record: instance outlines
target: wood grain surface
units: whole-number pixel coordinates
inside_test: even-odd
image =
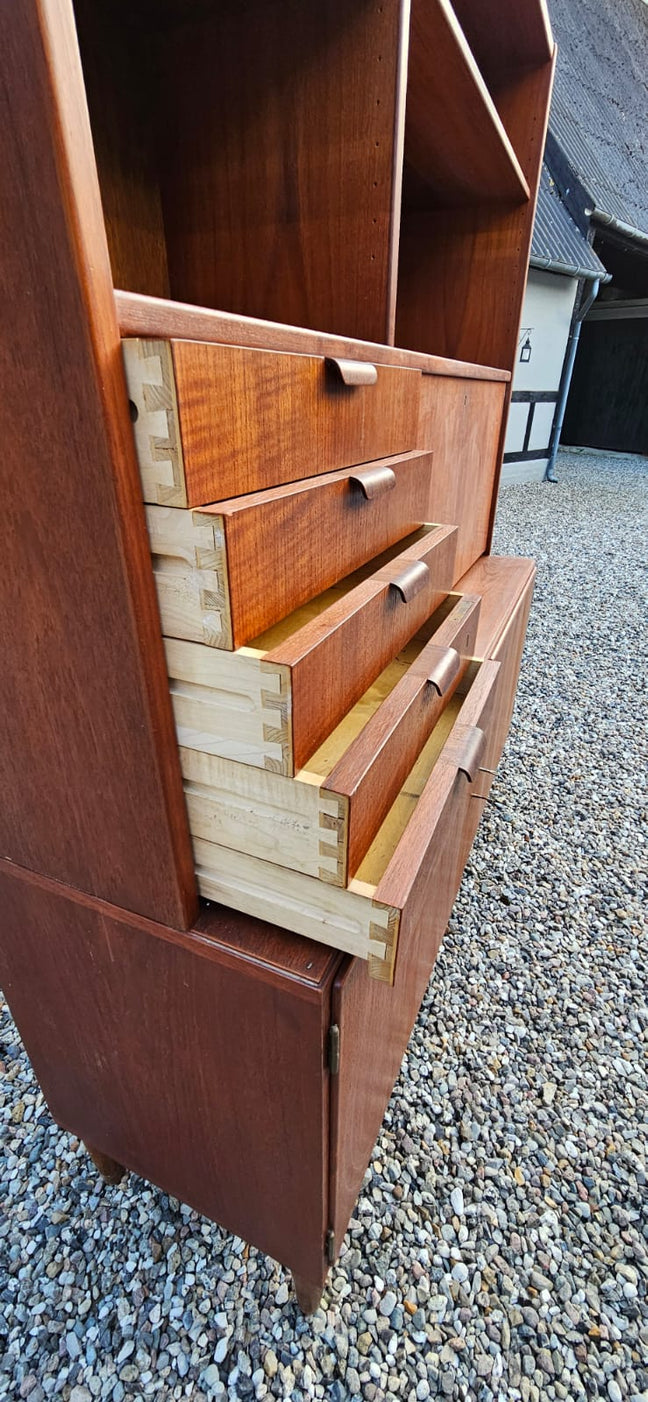
[[[458,527],[456,569],[460,576],[487,548],[494,482],[497,475],[505,397],[504,385],[423,375],[421,389],[421,419],[419,429],[419,442],[433,449],[433,471],[431,475],[427,519],[456,522]]]
[[[248,645],[234,652],[184,640],[165,638],[165,649],[178,736],[181,745],[293,776],[309,759],[319,745],[448,594],[454,575],[455,529],[426,526],[300,608]],[[406,604],[388,582],[411,563],[423,561],[428,569],[425,585],[412,601]]]
[[[423,209],[410,205],[404,207],[401,235],[397,340],[418,350],[490,364],[512,371],[516,361],[517,342],[552,81],[553,65],[551,61],[538,68],[524,73],[497,94],[498,111],[517,155],[532,197],[526,203],[498,208],[483,204],[447,209]]]
[[[456,533],[453,527],[439,527],[397,556],[386,569],[395,576],[408,562],[423,561],[429,570],[426,584],[411,602],[404,603],[389,583],[374,576],[283,643],[266,654],[263,665],[268,669],[278,665],[290,669],[292,702],[292,742],[294,768],[303,768],[316,748],[387,663],[417,631],[449,592],[454,572]]]
[[[205,911],[194,930],[183,935],[76,894],[42,878],[24,876],[0,863],[3,922],[0,973],[6,997],[51,1111],[58,1123],[109,1157],[251,1242],[312,1281],[323,1281],[327,1203],[328,1079],[324,1052],[330,984],[339,959],[329,951],[224,910]]]
[[[143,481],[145,499],[174,505],[197,506],[418,448],[417,437],[421,376],[417,371],[391,366],[379,367],[376,384],[346,387],[337,373],[323,358],[192,342],[171,342],[175,383],[174,400],[165,401],[166,419],[165,438],[172,432],[179,447],[179,465],[184,481],[184,500],[180,494],[169,497],[166,472],[162,474],[157,492],[151,463]],[[124,349],[130,393],[138,414],[137,435],[149,433],[155,445],[160,435],[158,397],[148,390],[146,363],[152,361],[156,385],[158,358],[156,342],[124,341]]]
[[[401,70],[399,62],[401,0],[384,0],[379,6],[366,0],[351,7],[342,0],[325,0],[313,7],[291,0],[269,7],[260,0],[183,12],[182,21],[163,30],[159,37],[160,92],[159,131],[163,152],[160,173],[172,295],[186,301],[383,341],[389,340],[389,286],[395,198],[394,151]]]
[[[425,522],[432,469],[432,454],[412,453],[375,462],[371,468],[392,473],[393,488],[367,500],[352,470],[342,471],[219,502],[193,511],[150,505],[146,514],[164,634],[229,648],[240,647],[316,595]]]
[[[534,560],[522,557],[484,556],[471,567],[456,584],[457,593],[478,594],[481,601],[475,648],[475,656],[482,658],[494,657],[497,645],[520,599],[534,580],[536,569]]]
[[[121,334],[125,338],[197,340],[212,343],[324,356],[357,358],[378,364],[399,365],[407,368],[422,369],[433,375],[483,379],[507,382],[511,373],[499,369],[359,339],[346,337],[176,302],[153,296],[138,295],[122,290],[115,290],[115,301]]]
[[[405,675],[377,710],[326,778],[321,790],[346,798],[348,804],[346,878],[354,876],[368,848],[420,752],[464,674],[468,658],[474,654],[479,613],[479,598],[467,596],[458,602],[447,618],[433,634]],[[455,648],[462,659],[462,665],[448,690],[442,697],[426,679],[435,649],[447,647]]]
[[[405,139],[405,159],[434,195],[435,202],[445,207],[468,201],[519,203],[529,199],[529,186],[449,0],[412,0]]]
[[[151,62],[151,29],[147,33],[136,21],[137,9],[121,0],[74,0],[74,11],[89,109],[113,279],[117,286],[164,297],[169,295],[165,234],[157,171],[154,66]]]
[[[0,700],[4,729],[1,764],[0,844],[5,856],[176,926],[191,922],[196,892],[153,582],[124,384],[110,270],[71,8],[64,0],[29,0],[0,10],[0,118],[5,136],[0,178],[3,236],[0,276],[4,313],[0,335],[2,454],[3,637]]]
[[[472,0],[453,0],[453,8],[478,65],[492,93],[515,71],[538,67],[551,61],[553,50],[553,41],[548,11],[545,0],[493,0],[482,0],[477,4]]]

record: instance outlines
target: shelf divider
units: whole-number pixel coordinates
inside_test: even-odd
[[[473,202],[519,204],[529,200],[529,188],[514,150],[449,0],[413,0],[405,138],[405,160],[429,188],[436,204],[448,207]]]

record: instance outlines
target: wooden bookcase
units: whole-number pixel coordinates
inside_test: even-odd
[[[508,729],[533,582],[532,562],[491,558],[490,538],[552,79],[553,44],[542,0],[322,0],[75,0],[20,0],[0,12],[2,245],[3,615],[0,979],[54,1117],[85,1140],[103,1172],[133,1169],[260,1246],[292,1268],[303,1308],[313,1308],[340,1243],[446,925],[482,805]]]

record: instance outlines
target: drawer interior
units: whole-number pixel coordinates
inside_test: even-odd
[[[359,585],[368,580],[380,569],[437,529],[437,525],[427,524],[394,544],[360,568],[295,610],[285,618],[252,640],[242,652],[264,655],[278,647],[331,606],[341,600]]]
[[[466,697],[455,693],[448,702],[366,853],[349,887],[371,896],[379,884],[413,815],[419,800],[454,726],[460,718]],[[469,691],[478,679],[482,663],[473,662],[470,671]]]
[[[463,698],[456,693],[448,702],[437,723],[364,857],[355,875],[355,880],[376,888],[388,865],[404,832],[444,745],[461,713]]]
[[[457,596],[453,595],[450,603],[446,600],[430,617],[425,624],[395,658],[391,660],[378,677],[326,738],[295,777],[303,781],[322,784],[366,725],[400,680],[410,669],[428,642],[457,603]],[[471,678],[476,675],[475,665],[471,662]],[[451,708],[454,698],[450,698],[446,707]],[[439,721],[431,738],[436,734],[441,721]]]

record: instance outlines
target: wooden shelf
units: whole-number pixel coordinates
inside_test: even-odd
[[[449,0],[415,0],[412,7],[405,135],[405,159],[418,178],[426,183],[437,204],[444,206],[478,202],[519,204],[529,199],[529,187],[512,145]]]
[[[477,6],[473,0],[453,0],[454,11],[491,93],[495,93],[510,76],[525,68],[539,67],[551,61],[554,46],[545,0],[481,0]]]

